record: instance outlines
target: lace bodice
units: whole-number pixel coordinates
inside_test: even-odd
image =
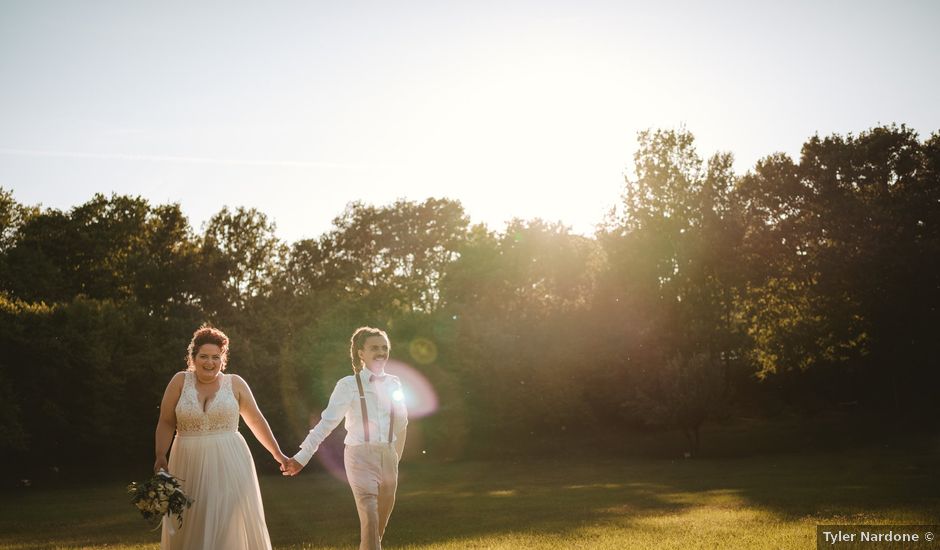
[[[219,389],[206,405],[207,410],[203,411],[195,385],[193,372],[187,370],[181,395],[175,409],[177,424],[177,431],[181,433],[192,433],[226,431],[236,431],[238,427],[239,415],[239,405],[231,387],[231,375],[223,375]]]

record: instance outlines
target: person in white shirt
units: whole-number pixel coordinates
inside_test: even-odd
[[[346,430],[344,459],[346,472],[356,503],[361,525],[360,550],[380,550],[382,538],[395,502],[399,463],[404,447],[408,419],[399,378],[384,372],[390,350],[390,343],[385,331],[369,327],[359,327],[351,337],[350,354],[354,374],[338,381],[320,421],[308,434],[297,453],[282,467],[283,475],[294,476],[302,470],[327,436],[344,420]]]

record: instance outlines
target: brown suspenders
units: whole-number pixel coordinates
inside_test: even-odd
[[[361,408],[361,414],[363,422],[364,435],[364,439],[366,443],[370,442],[370,438],[368,416],[367,409],[363,387],[359,371],[355,373],[355,377],[358,387],[359,397]]]
[[[361,371],[354,374],[357,383],[363,423],[364,439],[366,443],[370,443],[370,435],[367,409],[363,386],[360,376]],[[394,404],[390,402],[390,415],[388,439],[389,446],[392,444],[393,430],[395,418],[395,411]]]

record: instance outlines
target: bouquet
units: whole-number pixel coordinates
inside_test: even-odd
[[[154,524],[158,524],[164,516],[176,515],[178,526],[182,528],[182,516],[184,509],[190,507],[194,501],[183,492],[179,480],[164,470],[160,471],[148,480],[142,483],[133,482],[127,488],[128,493],[132,494],[131,502],[140,512],[144,519]]]

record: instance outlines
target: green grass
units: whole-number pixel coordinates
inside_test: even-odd
[[[403,463],[397,505],[386,536],[385,547],[406,549],[625,548],[814,548],[816,523],[932,524],[940,517],[940,458],[934,445],[921,445],[917,451],[864,450],[719,459],[670,460],[630,459],[552,459],[441,464]],[[158,548],[159,532],[151,532],[127,502],[122,481],[91,486],[86,485],[22,488],[0,494],[0,549],[53,548]],[[315,549],[354,548],[358,541],[358,523],[349,487],[322,471],[307,471],[297,478],[262,476],[261,483],[269,528],[275,548]]]

